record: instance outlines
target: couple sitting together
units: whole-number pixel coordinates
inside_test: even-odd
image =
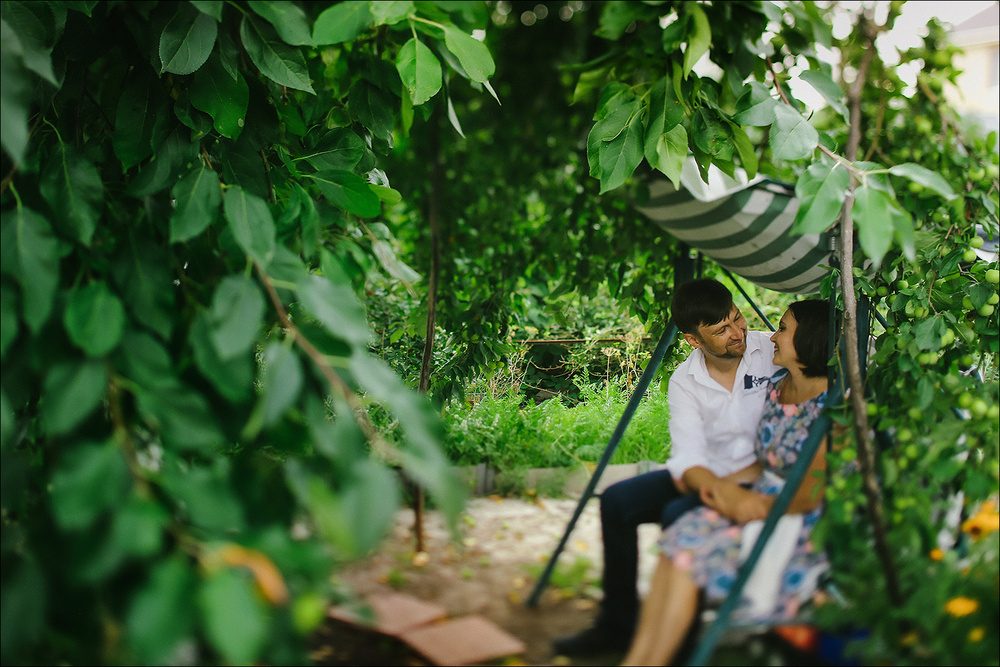
[[[604,546],[603,599],[597,622],[582,633],[555,641],[558,654],[579,655],[629,648],[624,664],[668,664],[675,659],[696,620],[700,599],[721,603],[732,585],[739,565],[754,543],[746,524],[765,519],[804,443],[812,422],[820,415],[827,393],[828,303],[817,300],[796,301],[783,315],[776,333],[750,332],[728,289],[713,279],[698,279],[679,286],[670,306],[674,322],[695,351],[674,371],[669,384],[671,454],[664,468],[614,484],[601,494],[602,537]],[[825,567],[825,555],[813,549],[808,537],[818,517],[822,493],[822,477],[813,473],[825,469],[826,442],[822,443],[787,513],[796,522],[780,527],[785,552],[764,576],[773,580],[763,599],[747,600],[737,613],[757,619],[778,619],[793,616],[801,600],[810,596],[818,572]],[[637,589],[638,525],[657,522],[665,529],[659,542],[660,556],[640,614]]]

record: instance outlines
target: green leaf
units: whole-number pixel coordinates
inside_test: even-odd
[[[171,191],[175,206],[170,218],[170,242],[174,243],[186,241],[199,235],[219,218],[222,197],[220,185],[217,175],[203,164],[199,164],[178,181]]]
[[[174,275],[171,269],[169,252],[157,239],[136,237],[131,244],[122,247],[112,266],[117,292],[122,298],[131,317],[165,339],[169,338],[176,320],[175,302],[177,291],[173,283]]]
[[[351,172],[336,170],[325,170],[309,175],[316,183],[322,193],[332,204],[361,217],[371,218],[381,214],[381,205],[378,196],[374,193],[365,179]]]
[[[4,1],[2,17],[17,36],[23,59],[24,65],[57,88],[61,85],[55,74],[52,64],[52,51],[57,38],[56,18],[51,7],[46,3]]]
[[[4,281],[0,286],[0,360],[4,357],[10,345],[16,338],[19,331],[18,302],[18,293]]]
[[[193,566],[186,555],[177,554],[153,564],[148,580],[137,591],[129,606],[125,620],[126,640],[142,664],[165,664],[175,659],[181,646],[193,640],[194,626],[197,617],[190,610],[196,582]]]
[[[459,135],[466,138],[462,129],[450,95],[447,98],[447,113],[449,121]]]
[[[128,170],[150,156],[154,150],[152,143],[154,127],[157,121],[159,109],[164,101],[163,96],[156,94],[159,82],[150,76],[135,76],[125,87],[119,99],[113,136],[113,145],[115,154],[122,163],[123,169]]]
[[[220,0],[189,0],[190,4],[203,13],[211,17],[220,22],[222,21],[222,11],[224,3]]]
[[[241,40],[248,56],[261,73],[279,85],[315,94],[301,50],[280,42],[275,31],[269,25],[259,24],[249,16],[244,16],[240,29]]]
[[[349,128],[335,128],[329,132],[309,151],[295,158],[296,161],[305,160],[317,170],[333,170],[352,171],[365,155],[366,147],[364,140]]]
[[[396,66],[402,81],[410,95],[413,105],[418,105],[422,104],[431,98],[441,89],[442,83],[441,65],[430,49],[419,39],[413,37],[404,44],[397,57]]]
[[[732,140],[742,163],[748,179],[752,179],[756,177],[759,161],[756,153],[755,148],[743,128],[734,123],[728,123],[732,134]]]
[[[303,376],[301,364],[295,353],[288,346],[275,342],[268,345],[264,352],[264,361],[262,374],[260,403],[261,417],[265,426],[270,426],[276,423],[288,409],[295,403],[302,388]]]
[[[669,131],[660,135],[657,139],[655,161],[650,164],[667,176],[676,188],[680,189],[680,178],[683,165],[688,155],[688,142],[687,133],[683,125],[677,124]]]
[[[232,403],[244,402],[249,396],[249,390],[253,382],[254,360],[249,350],[244,354],[226,358],[221,356],[211,338],[211,327],[206,312],[197,315],[192,325],[189,340],[197,367],[205,377],[209,379],[218,392]]]
[[[446,46],[458,59],[470,79],[484,84],[495,71],[495,65],[487,47],[484,43],[452,26],[444,25]]]
[[[438,506],[452,522],[462,508],[464,500],[464,491],[461,483],[449,465],[440,448],[443,435],[443,429],[440,419],[425,397],[406,386],[385,363],[366,354],[354,354],[350,360],[350,370],[367,394],[375,400],[385,404],[404,426],[405,436],[404,447],[400,452],[404,468],[411,477],[426,488],[432,494]]]
[[[24,655],[22,649],[33,648],[47,628],[46,617],[46,601],[48,597],[45,574],[33,558],[23,558],[12,551],[4,553],[4,581],[0,598],[2,602],[2,623],[0,623],[0,639],[4,648],[5,656]]]
[[[940,316],[933,316],[922,320],[913,327],[914,339],[919,347],[923,350],[932,351],[938,351],[941,347],[941,338],[946,328],[946,324]]]
[[[118,354],[113,360],[116,368],[121,374],[141,386],[148,388],[176,384],[176,379],[173,360],[163,345],[150,334],[130,328],[124,335]]]
[[[850,183],[850,174],[840,163],[815,162],[801,176],[796,186],[796,195],[800,202],[792,232],[796,234],[812,234],[824,232],[840,217]]]
[[[156,387],[136,394],[139,411],[154,430],[160,431],[164,440],[169,447],[184,451],[198,451],[207,452],[225,441],[223,434],[219,430],[218,419],[208,401],[199,393],[177,382],[176,384]]]
[[[44,167],[41,179],[40,188],[43,196],[55,214],[55,219],[67,228],[68,232],[82,244],[89,247],[103,208],[104,198],[103,182],[97,169],[90,161],[70,145],[60,143]]]
[[[44,384],[44,392],[45,400],[41,404],[42,423],[47,433],[57,435],[68,433],[93,411],[102,401],[106,387],[105,365],[101,360],[89,359],[84,361],[74,362],[66,362],[55,365],[47,374]]]
[[[383,1],[370,3],[370,8],[375,25],[393,25],[416,14],[413,0],[387,0]]]
[[[58,524],[65,530],[81,530],[89,527],[102,513],[118,504],[126,495],[130,486],[129,471],[121,452],[113,441],[99,444],[78,444],[64,452],[53,475],[51,493],[53,512]]]
[[[364,79],[360,79],[351,87],[348,97],[348,105],[352,114],[377,137],[387,142],[391,147],[395,121],[394,116],[394,106],[398,102],[395,97]]]
[[[372,335],[362,306],[354,292],[349,286],[332,283],[329,279],[316,275],[311,275],[299,284],[298,291],[301,306],[321,323],[329,333],[356,346],[363,347],[371,341]]]
[[[624,131],[612,140],[603,142],[599,149],[599,154],[601,173],[601,193],[617,188],[625,182],[632,174],[643,158],[642,125],[641,115],[637,114],[630,121]]]
[[[798,77],[813,87],[827,102],[832,108],[846,120],[850,119],[846,105],[842,101],[844,94],[839,85],[835,83],[831,77],[827,74],[818,70],[806,70]]]
[[[786,105],[778,104],[774,107],[775,117],[775,122],[771,129],[770,144],[774,158],[778,160],[787,160],[791,161],[805,159],[812,155],[818,144],[818,133],[807,121],[803,116]]]
[[[397,476],[380,463],[370,459],[363,459],[352,466],[349,477],[350,483],[344,488],[340,499],[345,516],[348,520],[355,547],[355,553],[360,556],[376,548],[386,535],[391,526],[400,502],[399,482]]]
[[[198,601],[204,622],[204,631],[210,643],[229,664],[246,665],[255,663],[268,640],[268,611],[254,589],[254,584],[247,573],[226,567],[209,574],[198,591]]]
[[[915,257],[915,238],[913,222],[911,215],[906,211],[894,205],[891,207],[892,221],[894,232],[894,236],[901,248],[905,257],[910,261],[913,261]]]
[[[198,70],[207,60],[215,44],[219,23],[212,17],[197,10],[188,3],[179,3],[175,14],[163,29],[159,44],[159,55],[162,65],[159,73],[169,72],[180,75],[190,74]]]
[[[872,261],[874,265],[878,266],[891,245],[894,232],[891,201],[886,193],[866,185],[855,189],[855,199],[852,209],[852,217],[857,228],[859,241],[864,252]]]
[[[650,100],[646,119],[644,155],[651,165],[655,165],[658,160],[657,152],[659,140],[662,135],[677,126],[683,118],[684,106],[676,97],[668,76],[656,81],[650,91]]]
[[[737,103],[736,112],[733,118],[739,124],[745,126],[767,126],[775,122],[776,116],[776,107],[780,104],[772,97],[768,88],[759,82],[750,82],[744,87],[744,91]]]
[[[124,555],[148,558],[159,553],[164,542],[164,533],[169,525],[171,518],[164,508],[158,503],[133,495],[115,514],[112,527],[111,540],[115,548]]]
[[[684,54],[683,74],[686,79],[695,65],[708,50],[711,42],[711,31],[708,19],[703,10],[696,3],[688,3],[683,5],[692,19],[692,29],[688,36],[688,42]]]
[[[727,124],[715,110],[707,106],[699,107],[692,120],[692,141],[703,153],[712,156],[714,163],[721,167],[723,162],[732,162],[733,146]]]
[[[226,70],[219,58],[213,56],[207,62],[194,76],[189,93],[191,105],[212,117],[214,127],[221,135],[234,140],[238,138],[244,126],[249,102],[249,88],[242,76],[237,72],[235,78]]]
[[[402,195],[395,189],[379,185],[369,184],[369,186],[381,201],[391,206],[395,206],[403,201]]]
[[[129,195],[141,199],[164,191],[175,183],[182,171],[186,171],[189,164],[196,159],[198,144],[191,142],[189,133],[178,128],[174,129],[157,150],[152,160],[141,168],[137,177],[132,180],[127,189]]]
[[[207,313],[207,317],[210,328],[210,338],[221,359],[229,359],[248,351],[256,340],[262,323],[265,309],[264,299],[255,282],[244,274],[228,276],[223,279],[214,293],[211,306]]]
[[[51,313],[60,277],[60,261],[59,244],[46,218],[33,210],[24,207],[0,213],[3,241],[9,251],[11,246],[16,248],[16,259],[15,274],[21,287],[23,314],[25,322],[32,333],[37,333],[48,319]]]
[[[225,214],[236,241],[244,251],[265,270],[274,256],[276,241],[274,221],[266,202],[262,199],[243,190],[240,186],[234,185],[227,192],[223,203]]]
[[[641,8],[632,2],[620,1],[613,0],[602,4],[598,30],[593,33],[604,39],[615,41],[621,38],[630,24],[641,17]]]
[[[102,280],[72,291],[68,296],[63,321],[71,341],[91,357],[101,357],[115,348],[121,340],[125,321],[125,312],[122,303],[116,295],[110,291]]]
[[[219,35],[218,42],[218,54],[220,63],[224,69],[234,81],[240,79],[239,66],[239,60],[240,52],[233,39],[226,31]]]
[[[318,46],[337,44],[352,40],[372,27],[374,19],[370,10],[370,2],[362,0],[348,0],[339,3],[323,11],[316,20],[313,29],[313,43]]]
[[[248,4],[252,10],[271,24],[279,35],[288,45],[312,45],[313,41],[310,29],[310,20],[303,10],[291,2],[283,2],[251,0]]]
[[[938,173],[916,164],[912,163],[904,163],[892,167],[888,170],[891,174],[907,178],[934,191],[946,199],[951,200],[955,199],[957,196],[947,181]]]
[[[0,88],[0,144],[15,163],[20,163],[28,144],[29,133],[28,120],[34,95],[33,79],[24,62],[24,51],[17,35],[5,19],[0,24],[0,78],[3,84]]]

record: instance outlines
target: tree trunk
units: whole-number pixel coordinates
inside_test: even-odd
[[[428,220],[430,228],[430,264],[428,282],[426,330],[418,386],[419,391],[426,393],[429,389],[432,366],[436,318],[436,300],[440,271],[441,256],[440,209],[442,182],[442,170],[440,150],[440,116],[436,111],[429,124],[432,162],[431,169],[430,190],[428,198]],[[423,521],[424,499],[423,488],[416,484],[414,501],[415,521],[415,549],[418,553],[424,551]]]

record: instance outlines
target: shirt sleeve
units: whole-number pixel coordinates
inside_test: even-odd
[[[668,389],[668,404],[670,413],[669,428],[671,439],[671,453],[664,466],[675,479],[680,479],[684,472],[693,467],[700,466],[707,466],[705,455],[707,447],[706,431],[699,401],[691,387],[682,381],[677,381],[672,376]]]

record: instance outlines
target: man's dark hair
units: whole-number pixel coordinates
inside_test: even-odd
[[[726,287],[714,279],[704,278],[689,281],[682,284],[676,289],[671,302],[671,314],[674,322],[680,331],[687,334],[698,334],[698,327],[702,325],[713,325],[728,317],[733,307],[732,295]]]
[[[826,377],[829,357],[828,343],[829,323],[829,303],[823,300],[812,299],[792,303],[789,308],[796,321],[796,330],[793,337],[793,345],[804,375],[808,377]]]

